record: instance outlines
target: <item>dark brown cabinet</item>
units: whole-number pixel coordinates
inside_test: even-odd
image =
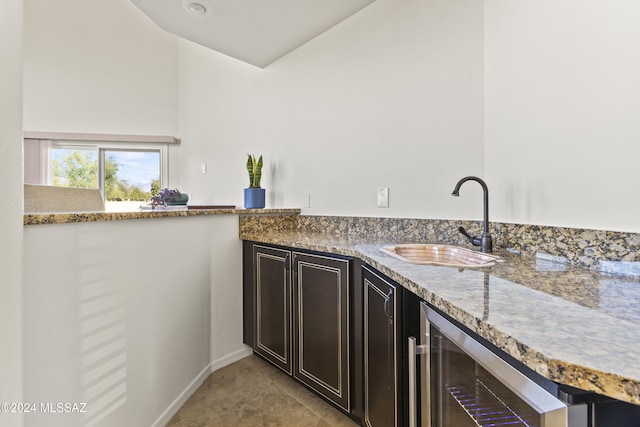
[[[400,405],[402,368],[402,355],[400,341],[402,332],[401,327],[401,292],[398,286],[373,270],[367,267],[363,267],[362,271],[364,290],[364,422],[366,426],[375,427],[388,427],[401,425],[402,409]]]
[[[350,387],[349,352],[350,346],[349,329],[349,261],[338,258],[293,252],[294,310],[294,377],[316,391],[329,399],[348,412],[350,411]]]
[[[351,335],[352,327],[350,319],[351,293],[350,287],[351,259],[302,252],[245,242],[244,250],[245,262],[244,308],[245,312],[244,342],[253,346],[254,352],[272,363],[348,412],[353,414],[352,407],[356,407],[355,416],[362,405],[352,403],[351,349],[353,341]],[[251,272],[251,290],[247,279],[248,272]],[[251,262],[245,261],[249,255]]]
[[[291,251],[255,245],[253,249],[254,269],[254,338],[253,347],[255,352],[286,372],[291,375],[293,366],[292,362],[291,309]]]

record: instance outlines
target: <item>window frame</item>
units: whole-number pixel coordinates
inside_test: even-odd
[[[28,183],[25,170],[25,183],[45,185],[52,185],[51,162],[51,148],[72,149],[89,149],[98,151],[98,187],[105,202],[105,151],[134,151],[159,152],[159,163],[160,173],[159,182],[160,188],[168,188],[170,181],[169,170],[169,146],[180,142],[177,138],[168,136],[134,135],[72,133],[42,132],[24,131],[23,136],[25,149],[24,164],[28,162],[30,171]]]
[[[112,142],[70,141],[60,140],[58,141],[52,141],[48,148],[48,152],[45,158],[46,163],[45,166],[47,173],[47,185],[53,185],[52,180],[51,167],[50,150],[55,149],[67,149],[72,150],[89,149],[97,151],[97,173],[98,187],[104,201],[107,202],[105,192],[105,152],[110,151],[151,152],[159,152],[159,178],[160,188],[167,188],[169,171],[168,162],[168,148],[167,144],[155,143]]]
[[[105,185],[106,181],[106,151],[135,152],[159,152],[159,188],[168,188],[168,176],[169,172],[168,161],[168,148],[166,144],[159,145],[146,143],[142,144],[138,143],[118,143],[117,145],[107,144],[101,144],[98,148],[98,178],[99,188],[105,203],[107,202]]]

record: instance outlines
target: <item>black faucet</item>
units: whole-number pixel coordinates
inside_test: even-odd
[[[488,198],[488,188],[485,182],[480,178],[473,176],[468,176],[461,179],[456,185],[451,195],[458,197],[460,188],[464,182],[472,180],[477,182],[482,186],[483,192],[484,229],[481,237],[472,237],[461,225],[457,230],[466,237],[470,243],[471,243],[475,246],[480,246],[482,252],[492,252],[492,238],[489,232]]]

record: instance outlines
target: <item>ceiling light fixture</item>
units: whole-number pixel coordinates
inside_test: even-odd
[[[190,12],[197,15],[204,15],[207,11],[206,7],[200,3],[194,2],[190,3],[188,7]]]

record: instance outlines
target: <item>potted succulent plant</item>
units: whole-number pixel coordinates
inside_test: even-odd
[[[249,153],[246,166],[249,176],[249,187],[244,189],[244,207],[248,209],[260,209],[265,207],[265,189],[260,187],[261,173],[263,162],[262,155],[258,159]]]

